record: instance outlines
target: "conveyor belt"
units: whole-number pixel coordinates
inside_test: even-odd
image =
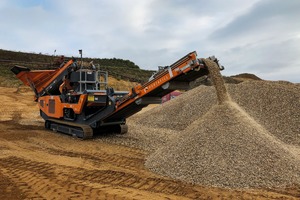
[[[140,111],[142,108],[147,106],[149,104],[139,104],[137,100],[142,99],[151,98],[158,97],[160,98],[169,93],[177,89],[173,88],[164,87],[164,85],[172,82],[178,84],[189,85],[190,82],[194,81],[198,78],[204,76],[208,74],[208,70],[202,63],[198,63],[199,60],[196,57],[196,52],[192,52],[178,61],[173,64],[160,73],[156,75],[154,79],[146,83],[140,88],[139,87],[139,92],[144,92],[142,95],[141,93],[131,96],[125,97],[114,113],[103,120],[106,121],[112,121],[116,120],[125,119],[130,116]],[[145,92],[144,91],[153,86],[155,87],[151,91]],[[182,70],[180,74],[175,72]],[[195,64],[189,64],[191,63],[197,63]]]

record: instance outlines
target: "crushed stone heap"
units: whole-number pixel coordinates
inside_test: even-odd
[[[174,178],[186,181],[205,185],[237,188],[260,187],[268,187],[285,185],[293,183],[300,183],[300,163],[296,154],[293,154],[286,145],[271,134],[246,113],[236,104],[232,102],[228,102],[221,105],[213,106],[209,112],[201,118],[195,121],[183,132],[167,144],[150,155],[146,162],[146,166],[153,171]]]
[[[219,71],[209,68],[211,77],[216,87],[200,86],[164,104],[144,113],[129,118],[128,122],[130,132],[121,138],[123,144],[146,149],[150,152],[145,164],[152,171],[178,179],[203,185],[236,188],[282,187],[291,184],[300,184],[300,85],[284,82],[256,81],[247,81],[237,84],[224,85]],[[205,60],[206,64],[211,65],[210,61]]]

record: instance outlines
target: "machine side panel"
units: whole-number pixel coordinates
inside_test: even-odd
[[[46,96],[40,97],[38,101],[40,110],[44,112],[48,117],[57,118],[55,119],[63,118],[64,116],[64,109],[71,109],[76,114],[81,115],[87,99],[87,95],[86,94],[82,94],[79,99],[77,103],[62,103],[59,95],[51,96]]]

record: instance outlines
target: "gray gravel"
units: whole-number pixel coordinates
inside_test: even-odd
[[[270,132],[283,141],[289,144],[300,146],[300,86],[295,84],[290,84],[282,82],[249,81],[251,82],[246,82],[236,85],[229,85],[228,90],[232,99],[242,107],[254,118]]]
[[[138,125],[143,125],[152,128],[163,128],[170,129],[178,131],[183,130],[188,127],[191,123],[206,113],[213,105],[217,104],[217,98],[216,93],[212,87],[206,86],[200,86],[183,94],[170,101],[165,103],[150,110],[146,112],[129,118],[130,122],[129,123],[133,122]]]
[[[288,147],[257,123],[248,115],[240,110],[239,106],[234,103],[227,102],[222,105],[215,105],[206,115],[192,123],[188,129],[183,132],[176,138],[150,155],[146,162],[146,166],[153,171],[157,173],[190,182],[212,186],[217,186],[234,188],[265,187],[275,187],[282,186],[293,183],[300,183],[300,162],[299,157],[291,152]]]
[[[150,169],[160,174],[190,182],[214,186],[235,188],[264,187],[273,187],[284,186],[293,183],[300,184],[300,161],[298,148],[292,147],[286,144],[298,144],[299,140],[297,137],[299,133],[299,93],[298,88],[293,85],[276,83],[269,85],[265,83],[252,82],[250,86],[246,84],[237,85],[233,85],[231,90],[235,100],[245,107],[246,111],[230,99],[220,73],[211,61],[204,60],[209,69],[216,91],[219,105],[214,105],[205,115],[201,116],[186,128],[182,133],[178,134],[164,146],[162,146],[149,156],[145,164]],[[282,123],[286,123],[280,128],[285,129],[284,136],[279,134],[278,128]],[[257,120],[251,116],[257,117],[262,120]],[[268,131],[276,131],[275,135]],[[247,113],[248,110],[252,116]],[[280,119],[286,117],[283,121]]]
[[[132,117],[128,119],[129,133],[118,137],[106,138],[107,141],[149,150],[150,154],[145,164],[148,168],[157,173],[190,182],[211,186],[217,186],[235,188],[282,187],[293,183],[300,184],[300,118],[299,114],[300,102],[300,85],[281,81],[277,82],[259,81],[248,81],[238,84],[226,85],[230,97],[226,94],[226,90],[221,80],[214,83],[223,85],[222,87],[217,87],[218,96],[214,87],[200,86],[166,103],[151,110]]]

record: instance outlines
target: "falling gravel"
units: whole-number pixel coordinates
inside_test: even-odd
[[[216,63],[209,59],[202,59],[202,60],[208,68],[210,77],[211,77],[214,87],[215,87],[218,100],[218,103],[221,104],[225,102],[230,100],[229,94],[227,92],[226,85],[225,87],[224,81],[221,74],[220,73],[219,67],[216,64]]]

